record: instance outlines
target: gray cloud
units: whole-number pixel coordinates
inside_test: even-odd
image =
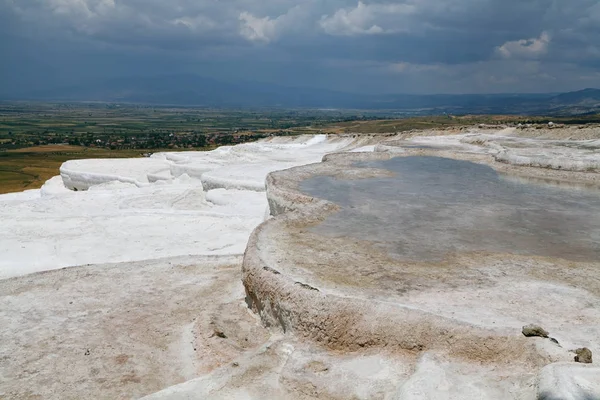
[[[549,34],[546,32],[542,32],[539,38],[522,39],[513,41],[509,41],[496,48],[497,53],[502,57],[508,59],[512,58],[537,59],[545,55],[548,51],[551,39]]]
[[[360,0],[355,7],[345,8],[341,8],[337,10],[331,15],[324,15],[318,23],[325,33],[332,35],[352,36],[359,35],[371,35],[390,34],[407,31],[409,26],[408,17],[418,9],[414,4],[402,3],[398,4],[388,3],[364,3]]]
[[[6,61],[1,66],[0,86],[39,85],[49,81],[66,83],[106,76],[149,75],[160,73],[193,73],[222,79],[272,81],[286,85],[313,86],[368,92],[486,92],[567,90],[600,85],[600,4],[595,0],[531,0],[407,0],[403,1],[309,0],[301,2],[284,0],[0,0],[0,49]]]

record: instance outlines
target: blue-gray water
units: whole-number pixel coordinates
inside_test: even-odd
[[[600,192],[588,189],[567,189],[546,185],[522,183],[504,179],[489,167],[469,162],[437,157],[414,156],[367,163],[361,165],[394,171],[395,176],[387,178],[343,180],[320,176],[309,179],[301,184],[301,190],[308,194],[335,202],[344,208],[313,229],[321,235],[335,237],[346,236],[380,243],[395,257],[410,260],[437,260],[453,252],[484,251],[557,257],[580,261],[600,261]]]

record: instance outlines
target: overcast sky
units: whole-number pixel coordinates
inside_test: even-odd
[[[600,86],[600,2],[596,0],[411,0],[404,1],[287,0],[0,0],[0,89],[69,84],[109,77],[189,73],[231,81],[241,80],[277,83],[288,86],[305,86],[358,92],[435,93],[553,92]]]

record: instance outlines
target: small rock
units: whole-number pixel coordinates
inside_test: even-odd
[[[551,341],[556,344],[560,346],[559,341],[556,339],[551,337],[550,339],[549,337],[550,341]]]
[[[89,349],[86,349],[85,353],[83,354],[86,356],[90,355],[90,353],[91,353]]]
[[[237,362],[233,362],[232,366],[235,367],[239,367],[239,363]]]
[[[575,351],[576,355],[574,359],[575,359],[576,362],[583,363],[592,363],[592,353],[590,349],[586,348],[581,348],[576,350]]]
[[[305,367],[307,369],[315,373],[320,373],[327,372],[330,368],[322,362],[320,361],[313,361],[308,363]]]
[[[223,331],[216,329],[215,328],[213,336],[216,336],[220,338],[227,338],[227,336]]]
[[[536,325],[531,324],[531,325],[524,326],[522,330],[523,335],[527,337],[535,337],[535,336],[547,338],[548,336],[548,332],[541,327]]]

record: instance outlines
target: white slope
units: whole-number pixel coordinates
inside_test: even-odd
[[[169,167],[168,163],[164,159],[156,158],[138,158],[136,159],[113,159],[109,160],[99,159],[72,160],[66,162],[61,166],[60,170],[65,186],[71,189],[86,190],[90,187],[99,184],[112,181],[118,181],[133,184],[137,186],[144,186],[149,184],[148,175],[168,171]]]
[[[267,215],[267,203],[264,191],[264,181],[269,172],[309,163],[319,162],[325,154],[345,148],[352,143],[352,139],[329,138],[325,135],[288,138],[275,138],[254,143],[225,147],[208,152],[159,153],[150,158],[77,160],[65,162],[61,168],[61,177],[52,178],[39,190],[0,196],[0,255],[0,279],[42,271],[78,265],[134,261],[192,255],[238,255],[243,253],[250,233]]]
[[[106,184],[101,188],[92,187],[90,191],[44,195],[32,200],[17,202],[12,201],[0,202],[0,215],[4,228],[0,233],[0,279],[45,270],[78,265],[153,259],[185,255],[225,255],[242,254],[247,238],[256,225],[262,221],[267,204],[263,196],[257,196],[252,193],[239,193],[221,206],[207,202],[199,182],[152,186],[140,188],[134,186]]]
[[[465,134],[441,136],[425,136],[410,138],[406,143],[418,146],[423,146],[457,150],[478,153],[487,153],[493,155],[496,160],[508,164],[561,170],[580,171],[600,171],[600,140],[596,139],[584,140],[559,140],[524,138],[513,135],[517,132],[513,129],[504,129],[491,134],[475,131]]]

